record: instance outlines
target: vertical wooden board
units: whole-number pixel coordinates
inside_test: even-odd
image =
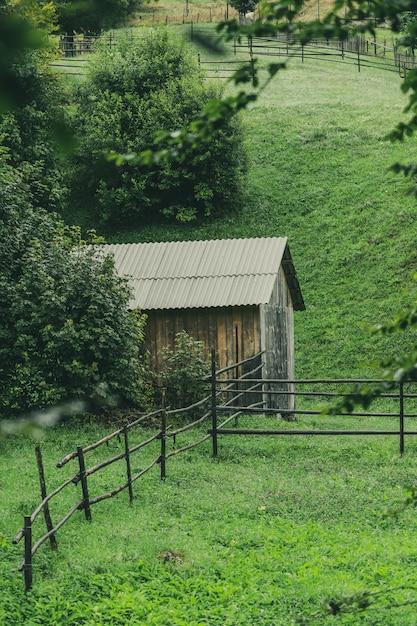
[[[243,348],[243,307],[233,307],[233,331],[234,353],[233,358],[235,363],[242,360]]]
[[[209,321],[210,309],[199,309],[198,312],[197,322],[197,326],[198,340],[203,342],[206,350],[209,351],[210,349]]]
[[[174,333],[175,335],[185,330],[184,317],[184,315],[183,310],[176,310],[175,312],[174,325]]]
[[[295,353],[294,330],[294,312],[292,307],[287,307],[286,311],[287,323],[287,346],[288,368],[288,378],[294,379],[295,373]]]
[[[227,308],[220,308],[216,310],[217,330],[217,340],[216,361],[217,369],[223,369],[227,364]]]
[[[265,354],[266,350],[266,309],[267,305],[263,304],[259,306],[259,323],[260,343],[261,349]],[[266,378],[266,375],[263,376]]]
[[[174,315],[175,315],[173,311],[170,310],[165,312],[164,319],[164,344],[163,348],[166,348],[170,350],[173,350],[175,346],[174,319]]]
[[[260,306],[254,308],[254,346],[254,350],[256,354],[262,350],[261,335],[261,321]]]
[[[144,348],[149,354],[149,362],[151,370],[155,371],[156,362],[155,355],[155,351],[154,347],[156,342],[155,323],[155,317],[153,311],[146,311],[147,318],[145,332]]]
[[[188,330],[187,331],[190,336],[191,337],[195,340],[199,340],[198,329],[198,325],[197,316],[198,310],[194,309],[187,311],[187,326]]]
[[[155,348],[156,370],[158,372],[160,372],[163,366],[163,362],[162,353],[163,347],[166,345],[165,340],[165,321],[164,316],[162,312],[156,312],[155,320],[156,330],[156,343]]]
[[[226,367],[231,365],[235,362],[234,349],[235,342],[234,337],[233,312],[233,308],[229,307],[225,309],[226,317]]]
[[[216,361],[219,360],[218,348],[217,335],[218,313],[218,309],[211,309],[207,311],[207,342],[206,347],[208,351],[208,355],[210,355],[213,348],[215,351],[216,357]]]
[[[254,318],[255,314],[255,307],[248,307],[250,306],[242,308],[242,347],[243,345],[242,353],[243,359],[248,359],[256,354],[255,345],[255,322]]]
[[[187,334],[191,336],[190,328],[189,323],[189,310],[184,309],[183,312],[183,328],[187,333]]]

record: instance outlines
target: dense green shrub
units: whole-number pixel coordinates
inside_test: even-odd
[[[23,95],[19,105],[0,116],[0,144],[8,148],[10,165],[19,171],[21,177],[31,188],[31,202],[33,206],[40,206],[51,211],[60,211],[66,191],[63,181],[62,166],[60,155],[65,125],[65,116],[62,104],[63,93],[58,78],[50,73],[45,67],[46,59],[39,58],[38,54],[21,52],[19,63],[12,64],[11,73],[15,84],[13,88]]]
[[[183,158],[174,162],[160,161],[148,167],[126,160],[120,167],[105,159],[111,149],[121,153],[140,153],[151,146],[158,131],[181,128],[196,116],[209,99],[219,95],[217,87],[204,85],[196,60],[180,41],[174,39],[165,29],[136,40],[119,40],[114,48],[103,47],[92,65],[87,79],[78,91],[74,117],[74,128],[79,141],[77,154],[73,161],[71,181],[71,206],[80,207],[96,225],[123,228],[165,216],[184,221],[224,212],[237,205],[241,197],[245,158],[241,128],[236,117],[215,133],[210,142],[200,143],[196,149],[189,148]]]
[[[144,382],[145,368],[140,352],[145,321],[141,315],[128,313],[129,292],[126,282],[117,277],[112,258],[101,256],[81,239],[78,229],[65,227],[56,217],[39,208],[35,210],[30,206],[31,190],[7,161],[4,151],[0,156],[0,386],[0,415],[54,404],[68,399],[83,398],[93,401],[137,404],[145,401],[146,392]]]
[[[87,0],[76,2],[72,0],[54,0],[54,4],[57,12],[57,19],[60,31],[66,33],[88,33],[99,34],[102,30],[113,28],[125,24],[126,20],[141,6],[143,0]]]
[[[189,406],[204,398],[207,394],[208,387],[207,378],[211,372],[210,362],[207,357],[203,342],[195,340],[188,335],[186,331],[181,331],[175,335],[175,345],[173,350],[165,348],[163,354],[166,365],[162,374],[162,381],[167,390],[166,395],[167,403],[170,408],[179,408]]]

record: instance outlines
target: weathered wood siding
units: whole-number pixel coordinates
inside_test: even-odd
[[[177,309],[158,311],[144,311],[148,316],[145,345],[150,354],[150,368],[156,373],[162,371],[164,365],[162,354],[165,347],[173,349],[176,334],[184,329],[192,338],[204,342],[208,357],[213,347],[216,354],[216,368],[221,369],[253,356],[262,350],[264,363],[262,377],[266,379],[294,379],[294,320],[293,305],[282,266],[278,273],[269,303],[257,306],[223,307],[208,309]],[[270,407],[294,409],[294,396],[289,393],[273,396],[267,392],[273,390],[293,391],[293,384],[283,383],[265,386],[264,402]],[[245,372],[240,371],[230,374],[233,378]]]
[[[260,325],[259,309],[256,305],[239,307],[222,307],[210,309],[181,309],[158,311],[144,311],[148,317],[146,331],[145,347],[150,353],[150,368],[157,373],[161,371],[163,366],[162,351],[164,347],[174,349],[174,341],[176,333],[184,330],[193,338],[204,342],[208,352],[213,348],[215,349],[217,370],[223,368],[250,357],[259,352],[261,348]]]
[[[263,379],[294,379],[294,319],[293,306],[283,270],[280,268],[270,301],[267,305],[260,305],[261,348],[264,352],[264,358]],[[266,393],[265,400],[269,407],[277,408],[294,409],[294,395],[286,394],[273,396]],[[266,385],[265,391],[271,390],[294,391],[294,384],[283,383],[283,384]]]

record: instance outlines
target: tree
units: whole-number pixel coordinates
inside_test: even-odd
[[[3,0],[0,4],[0,114],[28,102],[28,96],[26,92],[26,87],[18,69],[28,56],[33,54],[42,55],[47,52],[48,48],[44,30],[39,27],[39,21],[30,16],[21,4],[8,2]]]
[[[258,3],[258,0],[231,0],[230,4],[240,15],[244,15],[249,12],[253,12]]]
[[[9,162],[30,186],[34,206],[47,206],[49,210],[61,210],[65,189],[63,184],[61,157],[65,147],[63,140],[66,134],[65,116],[62,104],[64,98],[62,86],[57,74],[53,74],[49,69],[49,64],[57,49],[49,43],[48,36],[54,29],[54,12],[52,3],[42,5],[35,0],[24,0],[13,7],[8,5],[4,13],[0,15],[0,37],[3,28],[12,25],[16,32],[22,31],[26,35],[17,39],[19,49],[15,49],[15,42],[6,40],[8,58],[6,63],[7,67],[6,90],[8,85],[14,96],[2,110],[0,97],[0,144],[8,148]],[[36,33],[36,37],[32,41],[29,32]],[[40,46],[38,35],[45,44]]]
[[[246,167],[242,133],[237,118],[231,119],[212,135],[210,142],[186,150],[179,159],[169,161],[161,160],[145,167],[141,164],[125,162],[117,167],[105,157],[111,151],[140,153],[153,144],[155,133],[161,129],[171,128],[191,121],[208,101],[220,95],[218,88],[204,86],[196,61],[179,41],[170,36],[165,28],[137,40],[119,40],[115,48],[103,47],[90,70],[89,76],[77,93],[77,105],[74,116],[74,126],[79,145],[73,164],[71,183],[71,204],[83,207],[83,211],[93,216],[95,222],[107,227],[123,228],[163,215],[185,221],[200,217],[219,214],[237,205],[241,197],[243,175]]]
[[[145,368],[141,350],[145,320],[141,315],[128,313],[130,293],[125,282],[117,277],[112,259],[98,254],[95,248],[81,240],[78,229],[65,227],[56,217],[39,208],[35,210],[30,205],[30,189],[7,161],[7,154],[3,149],[0,164],[0,380],[0,415],[51,405],[70,399],[81,398],[91,401],[136,405],[144,403],[146,394],[144,379]]]
[[[18,106],[0,116],[0,144],[9,149],[9,163],[18,170],[31,189],[33,205],[47,207],[52,211],[61,211],[65,190],[62,174],[62,163],[60,157],[63,146],[60,142],[65,131],[65,120],[62,104],[62,95],[58,79],[45,68],[40,66],[36,55],[27,53],[15,67],[14,73],[16,84],[21,86],[25,93],[25,100]]]
[[[77,33],[98,34],[103,30],[116,27],[122,25],[126,25],[126,20],[135,13],[143,2],[140,0],[83,0],[76,2],[72,0],[55,0],[55,4],[57,12],[57,18],[60,31],[69,35]]]

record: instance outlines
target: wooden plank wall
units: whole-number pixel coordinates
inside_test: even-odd
[[[260,306],[260,317],[262,344],[262,349],[265,353],[264,357],[265,363],[263,378],[268,379],[294,379],[294,315],[291,297],[282,268],[280,268],[269,304]],[[294,396],[290,394],[276,395],[265,394],[265,401],[269,407],[294,410]],[[268,386],[271,390],[294,391],[294,385],[285,383]]]
[[[175,334],[184,330],[193,338],[204,342],[209,357],[211,349],[215,348],[217,369],[223,368],[250,357],[259,352],[261,348],[259,308],[255,306],[243,307],[222,307],[210,309],[183,309],[160,311],[144,311],[148,317],[146,331],[145,347],[150,352],[150,364],[152,371],[159,373],[163,366],[162,351],[164,347],[174,348]]]

